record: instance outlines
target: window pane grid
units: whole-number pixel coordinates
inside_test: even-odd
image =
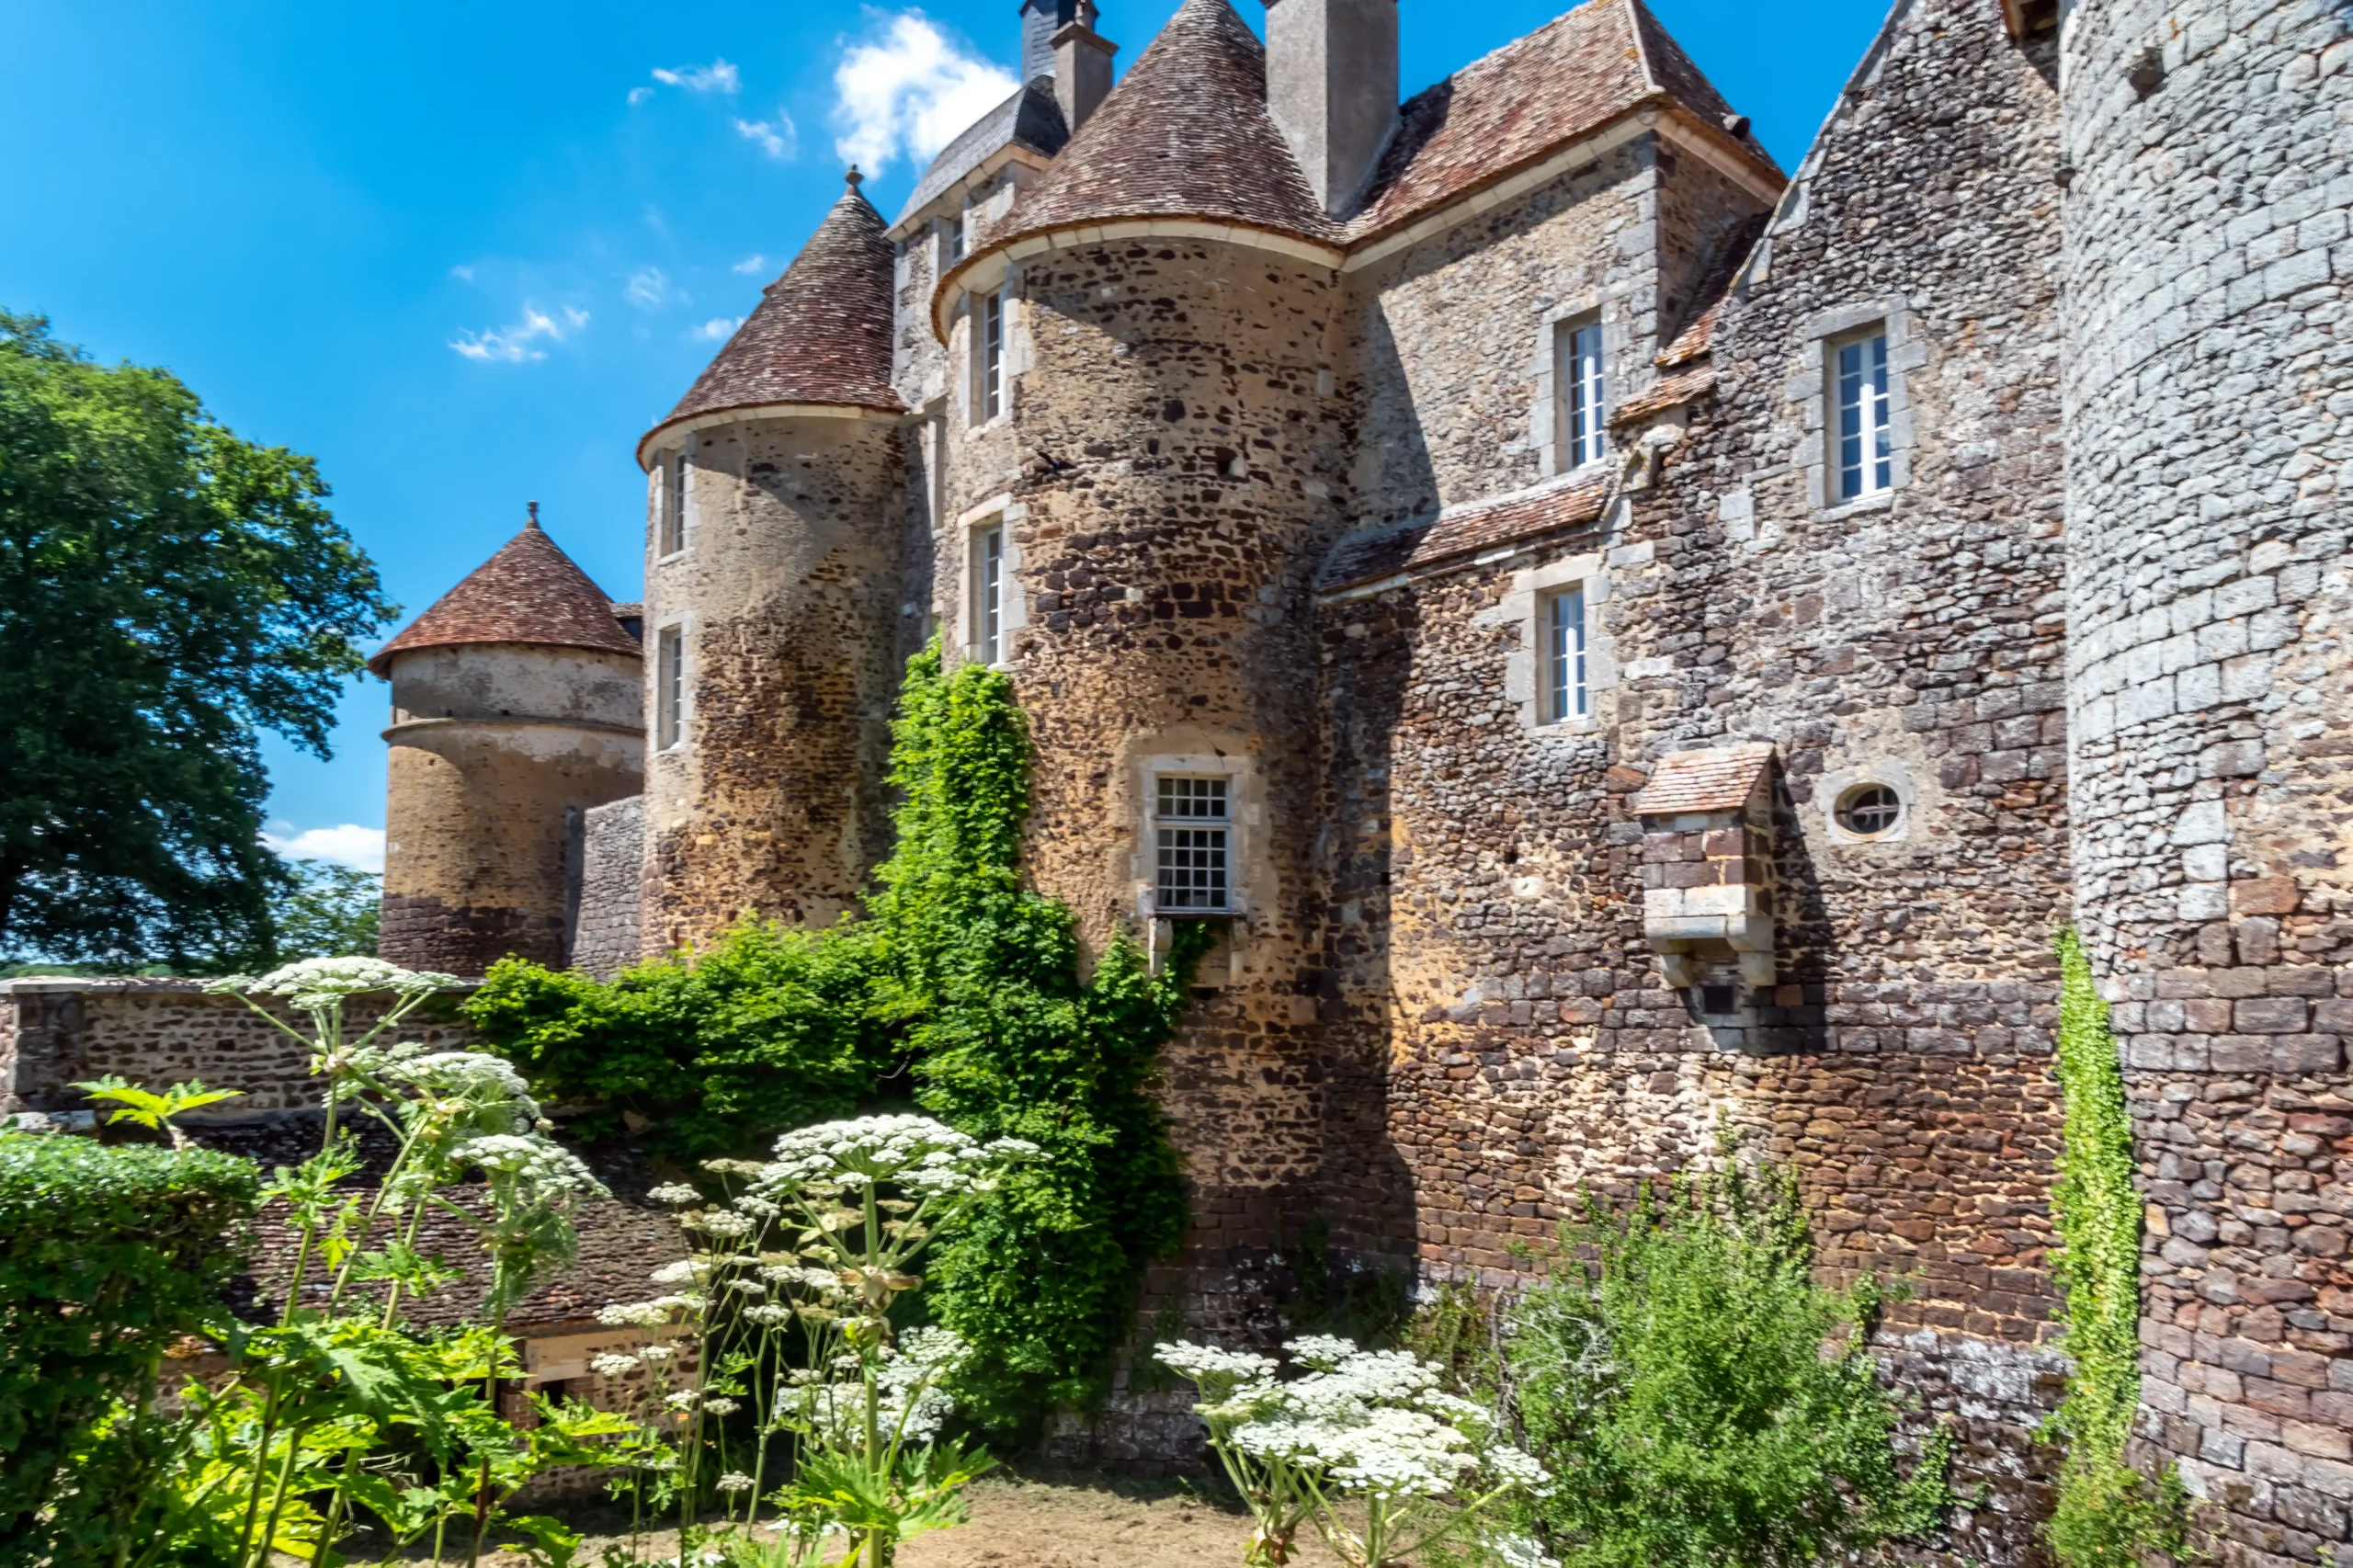
[[[665,454],[660,465],[660,510],[657,554],[665,556],[676,553],[683,548],[684,492],[688,466],[685,451]]]
[[[1565,466],[1574,468],[1597,460],[1603,455],[1603,435],[1606,408],[1601,326],[1597,322],[1565,332],[1561,375],[1563,386]]]
[[[1222,777],[1166,776],[1155,780],[1156,846],[1156,907],[1163,912],[1223,912],[1229,908],[1230,829],[1224,825],[1229,820],[1228,779]]]
[[[992,528],[982,532],[976,539],[975,582],[975,638],[981,662],[993,665],[1002,662],[1002,609],[1004,535],[1002,528]]]
[[[668,628],[659,633],[657,642],[656,695],[658,747],[665,749],[677,744],[681,736],[684,688],[684,654],[682,628]]]
[[[1882,334],[1842,346],[1837,351],[1837,389],[1840,499],[1850,499],[1892,489],[1890,405],[1886,336]]]
[[[1581,585],[1554,595],[1549,602],[1546,622],[1546,719],[1554,723],[1584,716],[1587,711],[1586,644],[1583,590]]]
[[[983,362],[982,370],[983,419],[994,419],[1001,414],[1003,402],[1003,295],[992,294],[984,299],[983,316]]]

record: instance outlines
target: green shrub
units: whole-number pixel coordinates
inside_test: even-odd
[[[1794,1568],[1932,1527],[1948,1494],[1943,1476],[1950,1440],[1938,1432],[1905,1475],[1894,1442],[1901,1404],[1881,1383],[1866,1341],[1880,1293],[1869,1279],[1848,1293],[1824,1290],[1812,1278],[1809,1227],[1790,1180],[1770,1169],[1649,1184],[1631,1207],[1614,1215],[1590,1196],[1586,1218],[1563,1226],[1564,1261],[1513,1311],[1507,1358],[1529,1445],[1556,1478],[1552,1494],[1537,1505],[1536,1518],[1566,1568]]]
[[[484,1040],[524,1069],[542,1099],[591,1109],[571,1131],[591,1140],[642,1125],[647,1148],[679,1160],[743,1153],[763,1133],[847,1115],[875,1089],[892,1055],[892,1044],[867,1020],[868,944],[746,919],[701,955],[677,955],[627,970],[608,985],[577,971],[552,971],[517,958],[498,961],[464,1009]]]
[[[106,1533],[100,1516],[139,1490],[143,1456],[134,1442],[108,1440],[108,1415],[119,1401],[137,1408],[152,1396],[164,1350],[212,1318],[239,1253],[225,1234],[254,1212],[258,1174],[244,1159],[209,1151],[100,1146],[81,1139],[0,1134],[0,1540],[64,1543]]]
[[[2052,1267],[2063,1291],[2062,1346],[2073,1360],[2064,1397],[2048,1429],[2065,1441],[2057,1506],[2046,1533],[2066,1568],[2134,1568],[2146,1551],[2180,1555],[2187,1524],[2188,1494],[2171,1467],[2153,1481],[2128,1468],[2123,1459],[2140,1394],[2138,1326],[2142,1207],[2136,1188],[2131,1126],[2109,1017],[2076,932],[2065,928],[2058,937],[2063,990],[2056,1067],[2063,1099],[2063,1149],[2052,1201],[2061,1246]]]

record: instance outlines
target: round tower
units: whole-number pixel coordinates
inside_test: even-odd
[[[1188,0],[997,233],[942,279],[934,324],[962,373],[949,401],[949,504],[940,520],[938,609],[953,649],[1007,667],[1033,728],[1037,757],[1024,859],[1038,888],[1070,903],[1093,946],[1120,927],[1165,942],[1173,920],[1210,918],[1226,939],[1207,963],[1200,1000],[1169,1051],[1169,1108],[1196,1186],[1196,1244],[1217,1248],[1279,1242],[1281,1209],[1314,1178],[1321,1155],[1315,944],[1319,912],[1313,572],[1340,528],[1345,461],[1336,387],[1339,240],[1268,114],[1259,42],[1223,0]]]
[[[640,790],[643,756],[641,652],[612,603],[538,526],[536,502],[528,527],[379,651],[369,667],[392,687],[381,955],[403,966],[475,976],[509,953],[555,967],[563,965],[579,813]]]
[[[645,635],[649,739],[643,944],[654,952],[702,944],[746,913],[824,926],[851,905],[889,842],[888,803],[882,793],[899,651],[897,590],[904,513],[901,401],[891,386],[893,257],[883,221],[860,192],[855,168],[845,191],[808,243],[670,415],[642,439],[637,454],[649,477]]]
[[[2353,1388],[2345,1355],[2347,1219],[2328,1193],[2326,1141],[2343,1131],[2353,971],[2353,596],[2341,486],[2353,457],[2346,225],[2353,80],[2342,6],[2119,0],[2069,7],[2062,46],[2072,846],[2079,921],[2113,1011],[2135,1113],[2156,1254],[2143,1276],[2144,1437],[2160,1440],[2197,1492],[2239,1515],[2230,1532],[2254,1550],[2312,1560],[2293,1499],[2316,1455],[2344,1456],[2343,1420],[2305,1409],[2307,1389]],[[2334,1429],[2322,1448],[2299,1435],[2313,1421]]]

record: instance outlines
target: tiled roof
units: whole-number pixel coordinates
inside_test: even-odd
[[[501,642],[579,647],[637,654],[640,647],[619,625],[612,602],[534,521],[380,649],[369,661],[370,671],[386,678],[394,655],[416,649],[467,643]]]
[[[1614,428],[1631,425],[1691,402],[1713,391],[1718,378],[1712,367],[1704,365],[1659,378],[1652,386],[1608,411],[1607,424]]]
[[[1425,570],[1457,558],[1591,522],[1600,516],[1608,487],[1607,478],[1597,477],[1464,506],[1416,523],[1347,536],[1336,544],[1319,574],[1319,589],[1328,591],[1405,573]]]
[[[1322,209],[1266,107],[1264,49],[1227,0],[1186,1],[1059,156],[1044,178],[1017,208],[1003,238],[1125,218],[1172,217],[1238,223],[1336,246],[1340,232]]]
[[[1676,105],[1730,135],[1728,104],[1638,0],[1589,0],[1554,21],[1468,65],[1407,101],[1365,204],[1347,227],[1351,242],[1370,240],[1539,161],[1562,146],[1646,105]],[[1766,170],[1779,171],[1754,135],[1744,130],[1734,139]]]
[[[1033,79],[970,126],[937,155],[915,184],[896,222],[903,223],[938,199],[1003,147],[1017,144],[1050,157],[1059,153],[1071,138],[1051,76]]]
[[[893,256],[881,217],[857,188],[858,176],[852,170],[848,187],[785,272],[765,289],[762,300],[667,416],[647,437],[694,415],[737,408],[791,403],[833,404],[901,412],[904,405],[890,383],[893,316]]]
[[[1733,746],[1676,753],[1662,758],[1654,765],[1645,787],[1630,801],[1630,809],[1638,815],[1661,815],[1741,810],[1772,761],[1775,747],[1769,743],[1750,743]]]

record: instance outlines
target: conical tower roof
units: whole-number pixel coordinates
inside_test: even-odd
[[[884,221],[858,188],[862,176],[852,167],[844,194],[782,275],[764,290],[763,298],[669,415],[646,434],[645,442],[679,422],[708,414],[779,404],[828,404],[902,412],[904,406],[891,383],[893,312],[893,256]]]
[[[1187,0],[1057,158],[1044,178],[1017,209],[1005,237],[1121,219],[1167,217],[1236,223],[1336,245],[1341,230],[1326,216],[1266,106],[1265,49],[1226,0]]]
[[[540,528],[535,513],[527,527],[379,650],[368,662],[370,671],[386,679],[394,656],[419,649],[469,643],[501,642],[588,648],[636,655],[641,649],[617,621],[614,605],[577,564]]]

